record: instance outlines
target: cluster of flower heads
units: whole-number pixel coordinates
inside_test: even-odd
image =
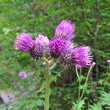
[[[54,40],[48,41],[50,40],[46,37],[48,36],[38,35],[38,36],[35,41],[33,40],[32,40],[31,36],[25,33],[23,33],[17,36],[17,40],[15,42],[15,48],[20,51],[27,52],[35,59],[37,60],[44,56],[49,55],[54,58],[57,59],[58,57],[62,63],[67,65],[71,64],[76,63],[78,68],[79,68],[91,65],[92,57],[90,48],[87,46],[83,46],[77,47],[76,42],[75,44],[72,40],[75,36],[74,29],[75,31],[75,27],[74,24],[70,23],[72,22],[70,21],[63,20],[58,26],[55,30],[55,35],[53,39]]]

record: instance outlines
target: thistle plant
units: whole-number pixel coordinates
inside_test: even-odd
[[[45,97],[45,101],[44,110],[49,110],[49,97],[50,81],[51,69],[53,69],[55,64],[59,63],[59,62],[63,64],[63,65],[67,65],[67,66],[76,64],[79,68],[82,67],[90,66],[92,63],[92,54],[89,46],[82,46],[78,47],[77,44],[72,41],[72,40],[75,36],[75,25],[69,21],[63,20],[58,26],[55,30],[55,35],[53,39],[53,40],[50,41],[47,36],[46,36],[39,34],[35,41],[31,38],[31,36],[25,33],[23,33],[17,36],[17,38],[15,42],[15,49],[19,50],[20,51],[26,52],[32,56],[32,58],[36,60],[43,59],[46,65],[45,70],[46,68],[46,80]]]

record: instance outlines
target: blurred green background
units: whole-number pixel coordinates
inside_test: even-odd
[[[108,75],[107,71],[108,65],[106,61],[108,59],[110,59],[110,4],[110,0],[0,0],[0,89],[7,91],[20,91],[21,95],[24,91],[28,91],[29,95],[25,96],[24,98],[19,95],[17,96],[19,101],[18,100],[18,105],[14,106],[11,110],[27,110],[30,108],[43,110],[44,98],[44,90],[36,95],[35,91],[38,90],[41,85],[44,81],[45,77],[43,78],[45,72],[42,67],[38,66],[39,61],[35,61],[26,53],[20,52],[14,49],[14,42],[18,34],[25,32],[31,35],[35,39],[39,33],[48,36],[50,40],[54,37],[55,33],[55,29],[62,20],[71,20],[75,25],[75,31],[76,35],[73,41],[80,45],[87,45],[91,47],[93,53],[94,59],[97,65],[94,68],[91,74],[92,82],[96,83],[102,81],[103,84],[104,78]],[[72,107],[72,102],[76,99],[77,87],[76,76],[74,71],[74,67],[71,68],[63,72],[67,75],[62,75],[62,78],[57,79],[57,84],[52,83],[52,86],[50,110],[68,110]],[[24,71],[28,73],[28,78],[24,80],[21,80],[18,75],[20,71]],[[7,104],[2,107],[0,110],[7,108]],[[21,88],[20,90],[21,85],[26,89],[22,91]],[[87,70],[87,68],[82,70],[84,74]],[[90,97],[91,90],[88,94],[85,95]],[[103,73],[105,76],[102,78]],[[95,90],[96,94],[99,93]],[[55,85],[54,89],[52,87]],[[13,83],[15,84],[13,87]],[[87,110],[87,108],[83,109]]]

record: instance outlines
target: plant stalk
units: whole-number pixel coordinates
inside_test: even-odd
[[[80,99],[82,99],[85,91],[85,87],[87,84],[91,70],[93,66],[91,66],[87,74],[87,77],[85,82],[84,87],[82,91],[82,95],[81,95]]]
[[[42,59],[44,60],[46,64],[46,68],[45,69],[47,73],[46,76],[47,74],[46,78],[46,82],[45,95],[45,99],[44,110],[49,110],[49,100],[50,92],[49,94],[50,86],[50,73],[51,75],[50,70],[50,65],[51,65],[55,62],[53,60],[49,61],[44,57]]]
[[[80,80],[81,72],[80,70],[80,76],[78,72],[77,66],[75,66],[76,68],[76,74],[78,78],[78,84],[79,82],[78,89],[78,99],[77,110],[78,110],[78,108],[80,100],[80,91],[81,79]]]
[[[49,99],[50,93],[49,95],[50,85],[50,73],[49,66],[48,64],[46,68],[47,74],[46,83],[45,96],[45,101],[44,110],[49,110]]]

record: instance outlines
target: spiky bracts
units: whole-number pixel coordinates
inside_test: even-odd
[[[34,45],[30,52],[29,52],[32,57],[37,60],[38,59],[40,59],[43,55],[45,51],[43,51],[47,49],[45,48],[47,48],[49,44],[49,40],[46,36],[40,35],[39,34],[35,41]]]

